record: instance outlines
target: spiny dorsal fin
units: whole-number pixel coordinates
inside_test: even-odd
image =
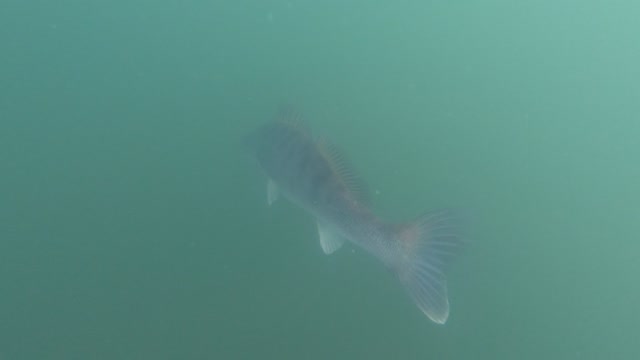
[[[278,109],[275,119],[278,122],[284,123],[293,128],[305,133],[310,134],[310,129],[302,113],[292,106],[287,104],[281,104]]]
[[[316,141],[318,149],[328,162],[337,177],[357,200],[365,204],[370,204],[370,198],[367,186],[362,177],[358,175],[349,161],[337,147],[324,138],[320,138]]]

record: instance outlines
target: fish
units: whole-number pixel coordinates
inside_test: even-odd
[[[459,216],[451,210],[439,210],[427,212],[407,222],[391,222],[383,220],[372,211],[371,200],[365,183],[339,149],[325,138],[313,136],[307,123],[298,111],[285,108],[277,112],[276,117],[249,134],[245,140],[260,166],[267,176],[267,204],[271,205],[281,196],[311,214],[315,219],[321,249],[327,255],[332,254],[348,242],[374,256],[397,278],[416,305],[429,319],[438,324],[445,324],[449,316],[449,300],[445,273],[451,262],[461,250],[463,243]]]

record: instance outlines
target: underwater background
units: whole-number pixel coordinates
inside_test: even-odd
[[[3,0],[0,4],[0,360],[29,359],[640,359],[640,259],[640,2],[627,0],[455,1],[374,1],[58,0]],[[376,213],[398,222],[432,209],[455,208],[469,215],[468,246],[449,271],[450,318],[445,326],[434,324],[421,314],[391,274],[367,254],[348,246],[328,257],[319,248],[314,220],[287,201],[266,206],[266,179],[241,142],[246,133],[271,119],[282,102],[298,107],[316,133],[327,136],[342,147],[373,190]]]

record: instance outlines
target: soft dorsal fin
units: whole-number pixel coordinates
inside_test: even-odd
[[[317,139],[317,146],[319,151],[325,158],[338,178],[351,193],[354,197],[354,199],[366,204],[370,204],[370,198],[367,186],[363,179],[354,169],[349,161],[337,147],[324,138]]]

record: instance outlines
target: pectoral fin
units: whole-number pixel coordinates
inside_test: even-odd
[[[279,191],[276,185],[273,180],[269,179],[267,185],[267,202],[269,206],[273,204],[278,198],[279,194]]]
[[[325,225],[318,222],[317,224],[321,248],[325,254],[330,254],[339,249],[344,243],[344,239],[332,229]]]

